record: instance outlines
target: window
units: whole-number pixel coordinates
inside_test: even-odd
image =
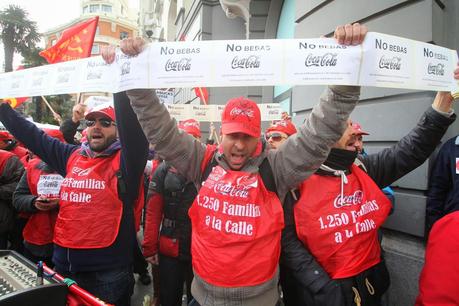
[[[110,5],[106,5],[102,4],[101,9],[102,7],[102,12],[109,13],[113,12],[112,11],[112,6]]]
[[[124,13],[124,8],[121,4],[121,14],[123,17]]]
[[[83,14],[87,14],[88,12],[88,6],[84,6],[83,10]]]
[[[99,12],[100,8],[101,7],[97,4],[98,5],[90,5],[90,13],[94,13]]]
[[[96,30],[95,35],[99,35],[100,33],[100,29],[99,24],[96,28]]]
[[[91,51],[91,55],[98,55],[100,53],[100,49],[98,44],[93,44]]]
[[[120,34],[120,38],[121,40],[129,37],[129,33],[124,31],[121,31]]]

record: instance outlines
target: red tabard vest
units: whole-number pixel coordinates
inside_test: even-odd
[[[276,194],[266,189],[259,174],[254,174],[241,171],[225,170],[219,166],[215,166],[203,185],[189,211],[189,215],[192,223],[192,264],[195,272],[207,282],[213,285],[224,287],[231,287],[252,286],[260,284],[272,278],[275,274],[280,254],[280,243],[281,233],[284,223],[282,206]]]
[[[117,173],[120,167],[120,151],[110,156],[93,158],[87,157],[80,154],[80,150],[76,150],[69,159],[67,166],[67,175],[62,183],[60,208],[55,228],[54,243],[64,247],[81,249],[86,248],[104,248],[112,244],[117,237],[123,210],[122,201],[118,198],[117,183]]]
[[[53,242],[54,228],[58,213],[58,209],[48,211],[39,211],[30,215],[26,225],[23,231],[23,236],[25,241],[38,245],[45,245]],[[63,177],[54,172],[52,173],[45,172],[37,167],[41,162],[40,158],[35,158],[29,161],[29,166],[27,170],[27,181],[31,194],[37,196],[41,195],[38,191],[37,186],[45,181],[57,185],[59,184],[59,180]],[[47,192],[46,196],[51,197],[59,197],[59,192],[52,194]],[[53,190],[58,190],[57,187]]]
[[[333,279],[349,277],[354,276],[380,262],[380,247],[377,236],[377,230],[386,219],[391,208],[391,203],[367,174],[357,166],[353,165],[351,174],[347,176],[348,183],[344,185],[343,198],[341,193],[340,177],[314,175],[302,183],[300,189],[301,197],[294,207],[294,211],[296,227],[299,238]]]

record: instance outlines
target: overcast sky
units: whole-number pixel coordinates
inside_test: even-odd
[[[80,4],[81,0],[4,0],[0,0],[0,10],[2,10],[10,4],[14,4],[19,6],[28,12],[28,18],[33,21],[37,22],[39,32],[42,33],[58,26],[66,24],[66,23],[75,19],[80,15]],[[130,7],[137,8],[139,0],[129,0]],[[3,55],[3,46],[0,47],[0,64],[3,65],[4,56]],[[15,66],[19,64],[20,60],[19,56],[15,55],[15,59],[14,64]],[[44,43],[39,46],[44,48]]]

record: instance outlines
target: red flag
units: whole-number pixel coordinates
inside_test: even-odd
[[[9,103],[13,109],[25,102],[29,97],[17,97],[15,98],[4,98],[3,101]],[[23,65],[21,65],[17,67],[16,71],[25,69]]]
[[[29,97],[22,97],[18,98],[4,98],[3,101],[9,103],[13,109],[25,102],[28,98]]]
[[[85,58],[90,56],[95,34],[97,28],[99,17],[97,16],[65,30],[58,42],[48,49],[40,52],[40,55],[46,59],[50,64],[60,62],[73,60],[81,58]]]
[[[207,88],[201,87],[195,87],[194,89],[196,96],[200,98],[204,103],[205,104],[207,105],[208,103],[209,94]]]

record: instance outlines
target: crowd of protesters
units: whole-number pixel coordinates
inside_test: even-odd
[[[202,142],[200,123],[193,119],[175,123],[152,89],[136,89],[114,94],[114,105],[102,105],[88,110],[82,103],[74,106],[71,118],[62,122],[60,130],[42,130],[23,118],[6,103],[0,104],[0,120],[8,131],[0,132],[0,249],[12,248],[33,261],[44,261],[62,275],[76,281],[80,286],[104,301],[116,305],[129,305],[134,286],[134,273],[138,273],[142,283],[150,284],[147,263],[152,265],[155,298],[151,305],[181,305],[184,293],[189,305],[220,305],[275,306],[282,300],[285,305],[379,305],[391,282],[381,247],[380,227],[394,207],[394,192],[386,187],[422,164],[433,152],[456,117],[452,109],[453,100],[450,93],[440,92],[412,130],[395,145],[374,154],[365,154],[362,137],[368,133],[348,118],[359,99],[360,87],[329,85],[302,126],[295,126],[288,116],[276,121],[263,133],[259,108],[255,102],[244,97],[229,99],[222,113],[220,136]],[[454,151],[459,142],[455,138],[444,145],[434,173],[430,210],[433,222],[456,210],[455,183],[443,182],[445,175],[454,182],[459,164],[450,162],[457,156]],[[355,24],[337,27],[335,37],[340,44],[357,45],[365,39],[366,27]],[[432,263],[437,259],[435,249],[429,246],[418,305],[429,305],[434,289],[424,290],[423,283],[431,285]],[[121,42],[121,51],[129,55],[136,55],[142,51],[145,43],[142,39],[126,39]],[[108,64],[114,61],[114,47],[108,47],[101,53]],[[82,120],[86,126],[84,139],[76,140],[74,136]],[[144,240],[140,244],[137,237],[144,215]],[[458,302],[458,295],[444,289],[449,294]],[[442,224],[453,226],[456,218]],[[434,235],[447,229],[432,229]],[[459,67],[453,76],[459,80]],[[452,191],[445,191],[445,186],[453,186]]]

